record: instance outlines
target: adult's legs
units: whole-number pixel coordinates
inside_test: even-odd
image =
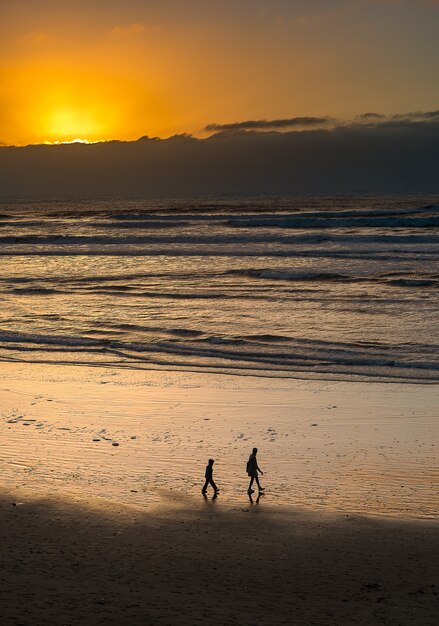
[[[253,483],[255,478],[256,477],[251,476],[250,483],[248,488],[248,492],[251,492]]]
[[[265,488],[261,487],[258,477],[255,477],[255,478],[258,488],[259,491],[263,491],[264,489]]]
[[[203,487],[202,492],[203,496],[206,493],[208,485],[210,484],[216,493],[218,490],[218,489],[213,479],[206,479],[205,483]]]

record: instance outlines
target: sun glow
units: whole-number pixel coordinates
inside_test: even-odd
[[[21,68],[9,79],[16,86],[9,96],[14,105],[6,113],[6,109],[2,109],[0,96],[0,128],[7,130],[14,127],[15,141],[5,133],[0,137],[0,141],[20,145],[40,143],[99,142],[114,139],[134,140],[143,134],[166,134],[169,116],[152,94],[152,90],[142,85],[133,84],[126,78],[110,78],[103,72],[99,76],[96,71],[61,70],[57,67],[36,66],[27,70]]]
[[[46,145],[59,145],[78,144],[84,144],[88,145],[92,144],[101,143],[101,140],[93,141],[86,140],[86,139],[77,138],[69,141],[63,141],[57,140],[52,142],[47,140],[43,142],[45,146]]]
[[[71,93],[51,93],[49,89],[44,104],[36,113],[39,117],[41,130],[45,140],[51,143],[72,143],[84,142],[89,143],[107,139],[115,118],[115,112],[110,105],[105,108],[105,97],[100,93],[84,94],[83,92]]]
[[[46,121],[47,129],[52,137],[54,136],[58,137],[60,141],[67,142],[75,141],[77,137],[95,137],[103,132],[103,125],[100,121],[97,112],[88,110],[84,107],[77,109],[72,108],[56,109],[49,113]]]
[[[118,137],[126,121],[132,118],[130,109],[118,94],[123,91],[119,82],[115,81],[111,82],[103,73],[99,76],[94,72],[81,71],[73,69],[63,71],[57,66],[47,67],[39,64],[33,67],[19,68],[10,79],[15,87],[10,96],[15,105],[4,118],[3,124],[1,102],[0,103],[0,126],[7,129],[15,125],[17,136],[17,144],[33,143],[42,143],[89,142],[104,141]],[[8,143],[7,134],[5,139],[2,135],[0,140]]]

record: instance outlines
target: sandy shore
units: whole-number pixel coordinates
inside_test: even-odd
[[[355,624],[432,625],[438,623],[439,559],[437,428],[438,389],[432,386],[388,385],[210,376],[185,372],[136,372],[98,368],[0,363],[0,461],[2,469],[0,492],[0,612],[2,625],[139,624],[289,624],[326,626]],[[259,446],[267,495],[250,501],[246,493],[245,461],[253,444]],[[222,489],[218,499],[203,499],[200,492],[207,457],[215,457],[215,479]]]
[[[0,607],[3,625],[138,624],[230,624],[373,625],[377,624],[433,626],[437,621],[439,606],[437,567],[439,560],[439,527],[429,521],[408,521],[314,512],[270,506],[262,503],[238,507],[228,506],[221,500],[180,497],[170,494],[161,505],[147,512],[143,508],[66,494],[61,498],[19,490],[2,493],[0,501],[0,554],[1,564]]]
[[[147,372],[66,366],[0,363],[0,460],[3,482],[57,492],[68,490],[147,507],[160,502],[162,489],[192,496],[199,494],[207,458],[215,458],[215,477],[228,501],[240,503],[246,498],[247,480],[245,464],[252,447],[257,445],[269,504],[292,505],[310,509],[402,517],[439,519],[439,480],[437,407],[439,403],[439,388],[431,385],[396,385],[265,379],[208,375],[185,372]]]

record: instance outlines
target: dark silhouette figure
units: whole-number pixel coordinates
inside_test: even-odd
[[[205,495],[207,490],[208,485],[210,484],[214,490],[214,496],[216,496],[219,490],[216,485],[213,479],[213,466],[214,462],[213,458],[208,460],[208,465],[206,466],[205,475],[205,483],[202,490],[202,494]]]
[[[258,493],[256,500],[254,500],[251,493],[249,491],[248,495],[249,499],[251,505],[258,504],[259,504],[260,496],[263,495],[263,491],[261,495],[261,492]]]
[[[252,488],[253,483],[255,480],[258,487],[259,493],[263,492],[264,488],[260,484],[258,476],[258,472],[263,475],[263,471],[259,467],[257,461],[257,452],[258,452],[257,448],[253,448],[252,454],[251,454],[247,463],[247,473],[250,478],[250,482],[248,490],[248,494],[250,495],[255,492]]]

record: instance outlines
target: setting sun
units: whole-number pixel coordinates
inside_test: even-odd
[[[103,124],[99,122],[98,116],[85,110],[65,109],[56,110],[47,115],[47,137],[56,137],[61,141],[72,141],[79,137],[93,138],[102,133],[103,128]]]
[[[106,84],[94,73],[82,72],[71,70],[62,74],[56,66],[45,71],[43,67],[37,67],[28,79],[37,82],[39,86],[38,92],[29,103],[23,103],[28,114],[24,116],[24,122],[28,120],[33,127],[38,128],[39,140],[51,142],[69,142],[80,138],[90,142],[105,140],[112,137],[123,112],[120,102],[116,98],[112,84]]]
[[[68,141],[61,141],[57,140],[53,142],[47,141],[44,142],[44,145],[61,145],[80,144],[84,144],[89,145],[97,143],[99,143],[99,141],[89,141],[85,139],[78,138]]]
[[[413,36],[413,16],[401,16],[401,30],[395,50],[398,59],[397,70],[381,62],[386,53],[381,44],[371,47],[371,41],[382,29],[394,30],[396,7],[390,1],[376,15],[359,6],[330,11],[307,7],[311,2],[269,3],[265,9],[251,11],[251,20],[246,12],[220,3],[215,11],[207,2],[202,11],[191,2],[184,10],[176,5],[173,12],[166,11],[166,3],[141,3],[135,0],[115,1],[118,11],[105,10],[103,2],[87,8],[87,19],[83,19],[79,1],[58,3],[44,0],[36,11],[29,8],[34,3],[12,2],[0,6],[0,143],[20,145],[49,141],[70,141],[78,137],[92,141],[116,139],[133,140],[145,135],[163,137],[186,132],[202,137],[205,125],[239,120],[327,115],[336,118],[352,117],[366,110],[387,114],[400,110],[432,110],[437,102],[437,84],[432,56],[422,52],[424,44],[413,47],[414,53],[400,43]],[[434,41],[433,8],[429,4],[417,10],[419,42]]]

